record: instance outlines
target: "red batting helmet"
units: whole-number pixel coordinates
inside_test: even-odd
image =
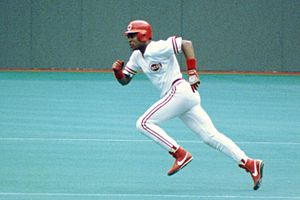
[[[152,38],[152,29],[151,25],[147,22],[142,20],[135,20],[130,22],[127,28],[127,31],[124,33],[127,37],[127,34],[132,33],[137,33],[137,39],[142,42],[146,42],[147,40],[151,40]]]

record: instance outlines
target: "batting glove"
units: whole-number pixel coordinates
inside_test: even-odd
[[[198,74],[196,70],[188,70],[188,80],[190,84],[193,91],[193,92],[197,91],[197,89],[200,84],[200,80],[198,76]]]

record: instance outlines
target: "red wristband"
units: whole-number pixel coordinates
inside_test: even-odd
[[[187,70],[194,70],[192,69],[196,70],[197,68],[196,63],[196,59],[194,58],[190,58],[186,59]]]
[[[114,72],[115,77],[118,79],[123,79],[125,76],[123,72],[121,71],[117,71],[119,72]]]

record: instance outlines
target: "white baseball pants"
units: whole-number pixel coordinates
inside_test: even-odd
[[[198,92],[193,92],[189,83],[182,79],[175,81],[167,94],[149,108],[137,121],[136,126],[139,131],[152,139],[164,148],[170,152],[175,152],[179,146],[176,141],[172,138],[161,128],[158,126],[163,122],[173,118],[178,117],[195,133],[202,138],[203,142],[216,149],[222,152],[233,159],[238,163],[240,163],[241,159],[247,160],[247,157],[243,151],[230,139],[218,131],[213,124],[210,118],[200,104],[200,96]]]

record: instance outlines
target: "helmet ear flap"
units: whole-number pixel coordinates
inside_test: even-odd
[[[147,35],[140,32],[138,32],[137,35],[137,39],[142,42],[143,42],[147,41],[147,38],[145,36]]]

